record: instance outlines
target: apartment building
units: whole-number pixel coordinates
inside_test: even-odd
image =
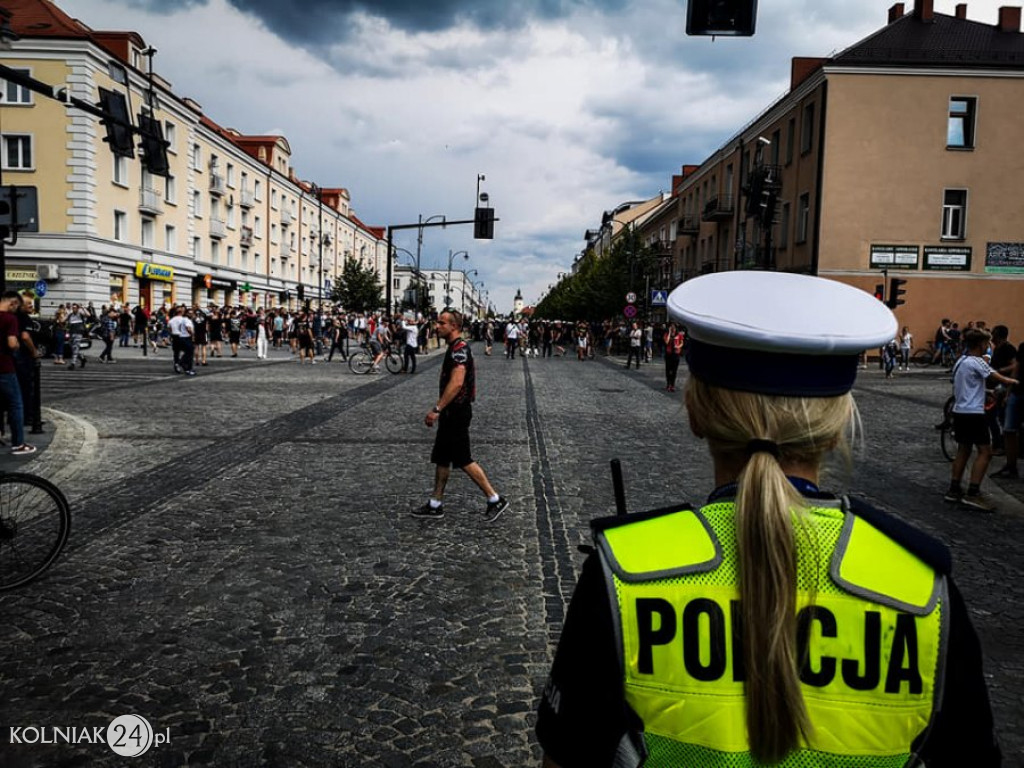
[[[153,308],[176,302],[287,306],[328,296],[346,258],[356,258],[383,277],[386,251],[382,230],[364,225],[352,211],[349,191],[339,187],[320,187],[297,178],[292,167],[292,149],[285,136],[253,136],[216,124],[193,99],[177,95],[168,81],[151,71],[153,51],[137,33],[95,31],[69,16],[49,0],[3,0],[19,39],[0,55],[0,62],[40,81],[65,86],[71,96],[95,104],[101,89],[125,94],[134,123],[141,112],[159,122],[168,145],[168,176],[149,175],[138,158],[116,156],[105,141],[105,129],[95,117],[7,81],[3,83],[2,160],[3,184],[36,187],[39,202],[38,233],[20,233],[16,245],[7,249],[6,282],[17,289],[45,282],[44,313],[62,302],[141,303]]]
[[[906,280],[906,305],[897,309],[901,324],[909,325],[922,345],[943,317],[1008,324],[1017,336],[1024,330],[1024,219],[1018,185],[1024,171],[1024,113],[1024,47],[1020,7],[1001,7],[997,25],[969,20],[967,4],[957,4],[952,15],[935,12],[933,0],[916,0],[910,12],[902,2],[891,7],[886,26],[831,58],[793,58],[790,90],[699,165],[687,165],[673,178],[671,198],[638,225],[645,242],[655,244],[671,266],[669,287],[699,274],[730,269],[761,268],[808,273],[836,279],[870,291],[895,276]],[[759,187],[755,200],[745,193],[753,179]]]
[[[424,269],[419,271],[420,279],[427,293],[428,302],[434,311],[439,311],[447,305],[463,313],[469,321],[486,317],[487,308],[483,284],[474,282],[470,276],[474,271],[460,270]],[[413,266],[395,264],[393,268],[393,291],[396,307],[400,309],[403,303],[413,303],[414,277],[417,271]]]

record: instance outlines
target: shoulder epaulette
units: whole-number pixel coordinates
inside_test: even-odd
[[[855,497],[847,497],[849,509],[856,515],[864,519],[928,564],[942,575],[950,575],[952,568],[952,556],[950,550],[943,542],[893,515],[870,505],[862,499]]]

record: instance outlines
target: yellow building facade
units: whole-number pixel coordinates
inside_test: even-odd
[[[8,286],[22,288],[45,282],[40,308],[45,315],[61,303],[142,304],[154,309],[173,303],[296,307],[305,300],[327,299],[347,257],[356,259],[384,279],[386,248],[382,230],[364,225],[351,209],[349,192],[342,188],[322,188],[294,176],[291,147],[284,136],[251,136],[217,125],[195,101],[175,95],[169,82],[150,72],[150,49],[136,32],[96,32],[72,19],[49,0],[6,0],[13,30],[21,37],[0,54],[0,63],[42,82],[64,87],[72,97],[97,104],[101,88],[127,95],[133,124],[141,110],[158,120],[168,145],[168,177],[149,175],[139,158],[115,157],[105,140],[105,131],[98,118],[11,82],[3,81],[2,112],[3,184],[37,188],[38,232],[19,232],[17,243],[6,248]]]

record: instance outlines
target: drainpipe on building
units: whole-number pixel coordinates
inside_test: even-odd
[[[818,131],[819,144],[817,176],[816,180],[815,223],[810,270],[811,275],[817,276],[819,269],[819,255],[822,221],[821,210],[823,195],[823,180],[825,156],[825,131],[826,123],[828,82],[826,78],[822,84],[819,132]]]

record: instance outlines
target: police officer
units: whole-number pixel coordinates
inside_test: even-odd
[[[827,453],[844,448],[858,415],[851,395],[860,353],[892,339],[897,327],[892,313],[868,294],[837,282],[801,275],[744,271],[712,274],[686,282],[669,296],[670,313],[688,330],[686,403],[691,431],[708,444],[718,487],[699,509],[685,505],[593,522],[596,551],[584,564],[541,704],[536,728],[547,766],[839,766],[995,766],[1001,764],[981,663],[981,650],[961,597],[950,577],[950,555],[942,544],[856,499],[838,498],[818,488],[819,470]]]

